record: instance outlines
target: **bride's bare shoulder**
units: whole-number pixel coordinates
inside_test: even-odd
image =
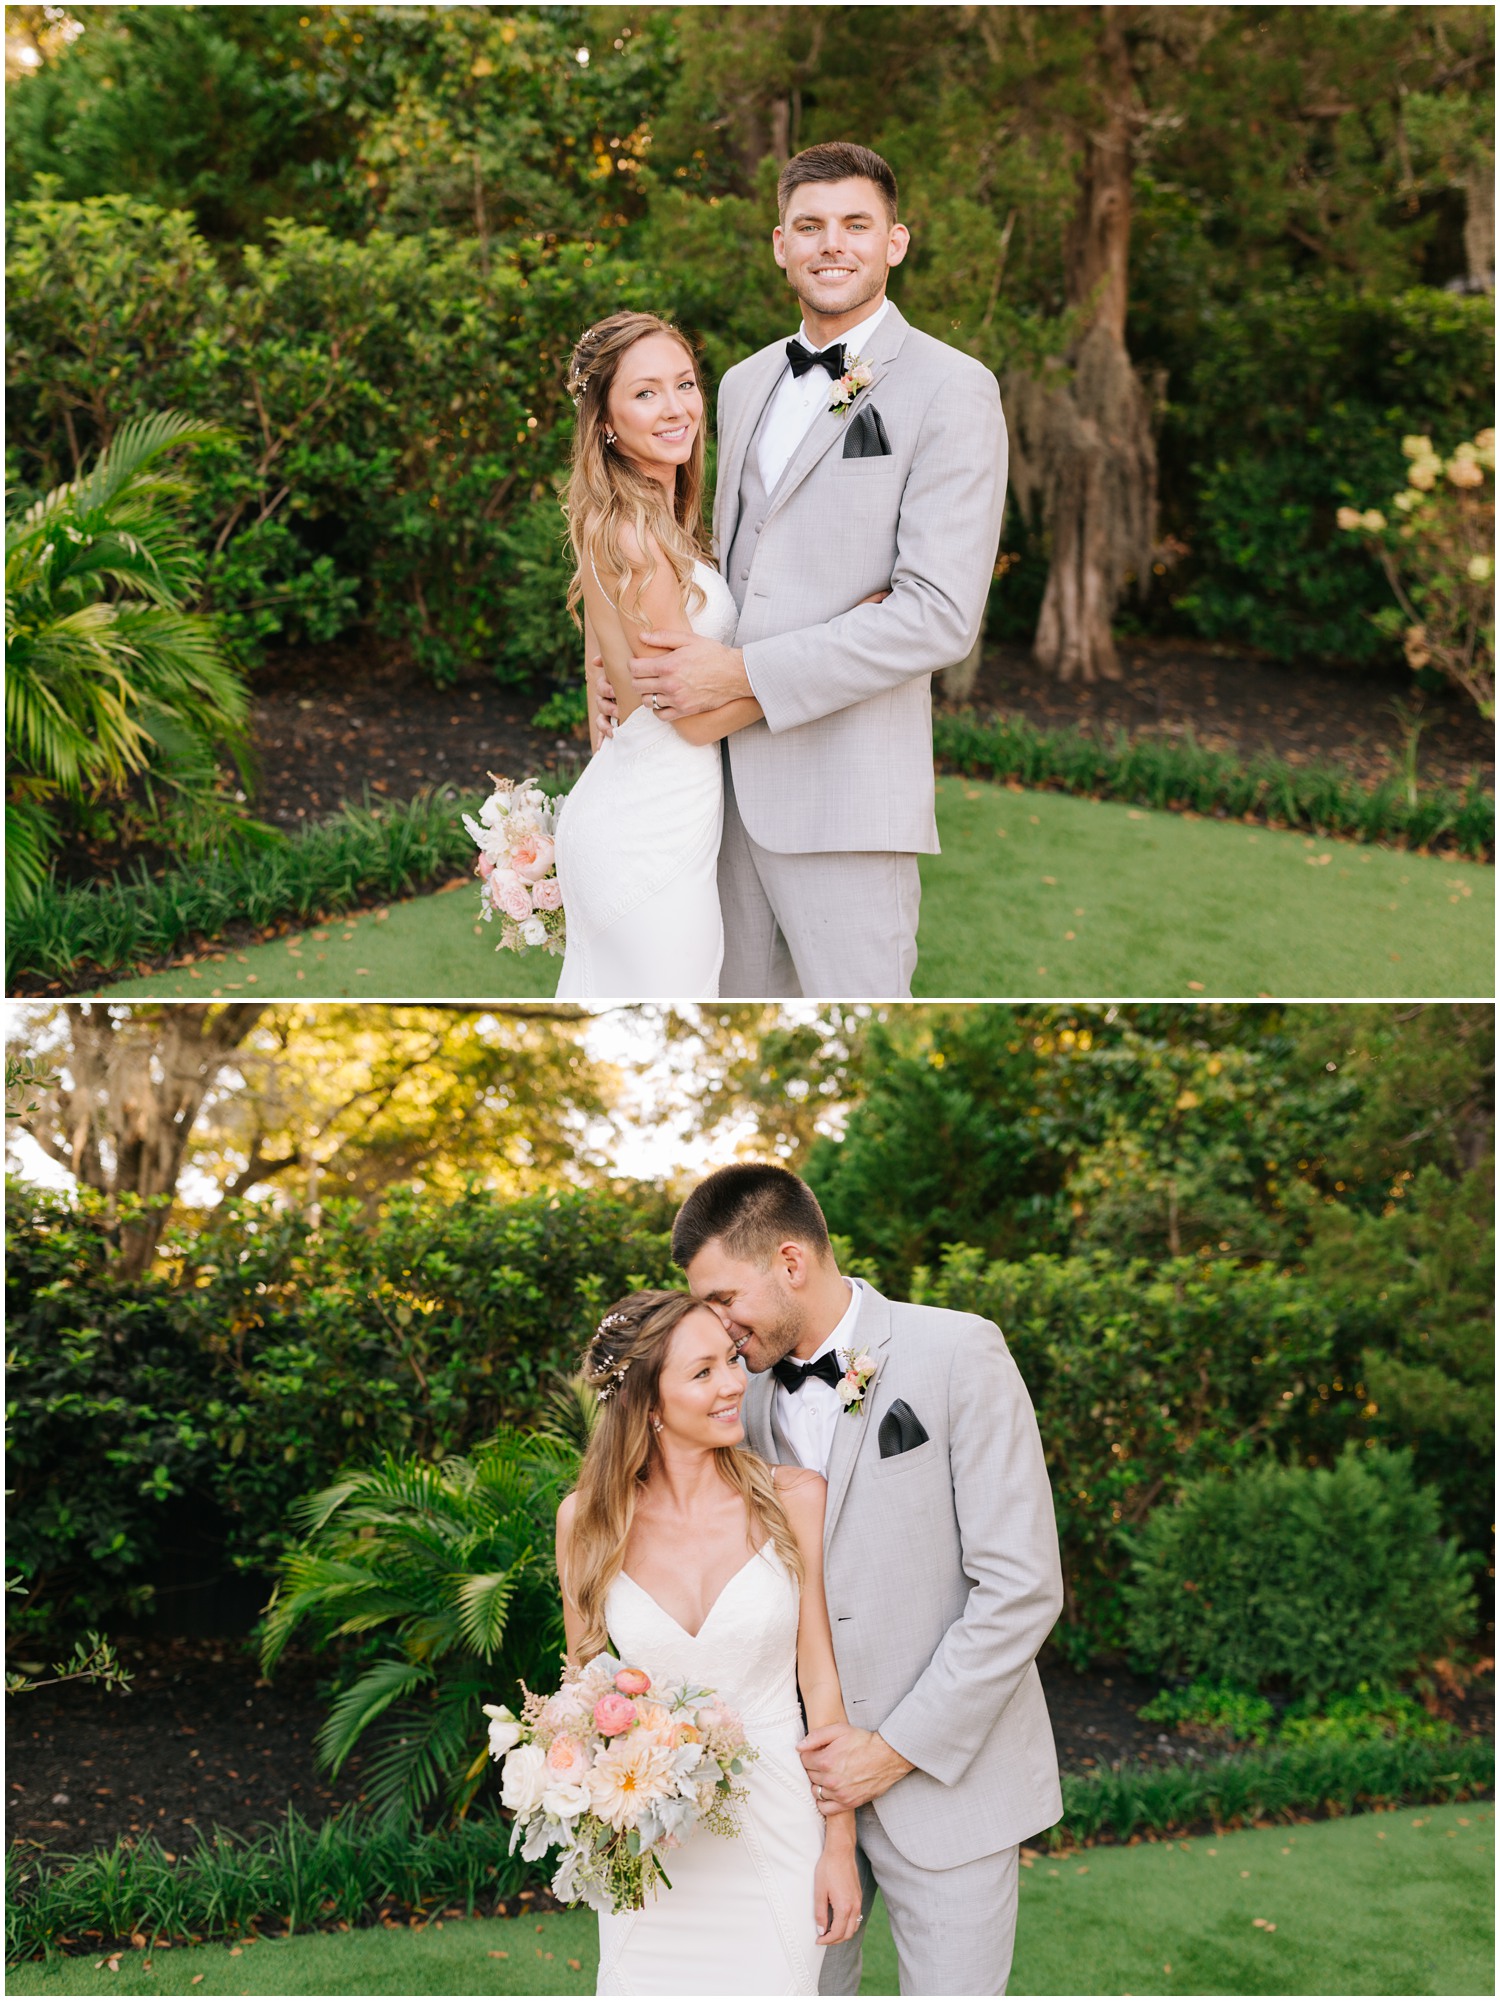
[[[821,1517],[826,1499],[827,1483],[823,1476],[808,1468],[782,1464],[772,1467],[772,1477],[776,1492],[789,1513],[814,1511]]]

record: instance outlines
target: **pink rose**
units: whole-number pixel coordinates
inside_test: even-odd
[[[533,913],[528,889],[521,883],[513,883],[509,886],[501,888],[494,898],[503,914],[518,922],[522,922]]]
[[[492,858],[481,852],[476,862],[476,873],[482,878],[488,878],[492,873],[494,866]]]
[[[599,1699],[593,1710],[594,1725],[601,1735],[614,1737],[628,1730],[637,1719],[633,1703],[625,1695],[615,1692],[609,1692]]]
[[[511,867],[524,882],[535,883],[548,874],[553,865],[555,850],[553,841],[546,834],[539,834],[521,836],[510,852]]]
[[[626,1696],[642,1696],[649,1692],[652,1685],[650,1677],[642,1670],[623,1666],[614,1677],[614,1687]]]
[[[563,905],[560,884],[556,877],[548,877],[535,885],[532,895],[534,908],[539,911],[548,911],[560,909]]]

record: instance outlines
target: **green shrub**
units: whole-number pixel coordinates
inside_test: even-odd
[[[1474,1606],[1467,1559],[1441,1538],[1437,1497],[1413,1478],[1410,1454],[1350,1445],[1328,1469],[1267,1463],[1195,1481],[1172,1505],[1159,1507],[1134,1539],[1133,1574],[1125,1586],[1132,1653],[1157,1670],[1216,1679],[1249,1690],[1281,1690],[1315,1699],[1365,1683],[1390,1683],[1469,1632]]]
[[[1260,648],[1281,658],[1399,659],[1399,650],[1374,622],[1389,600],[1379,568],[1336,525],[1337,507],[1391,492],[1403,480],[1402,434],[1467,437],[1494,419],[1493,301],[1418,287],[1392,297],[1322,288],[1246,295],[1233,311],[1206,315],[1189,381],[1173,384],[1173,427],[1194,455],[1190,579],[1173,601],[1203,635]]]
[[[1361,1683],[1354,1692],[1291,1705],[1284,1714],[1277,1734],[1281,1744],[1359,1743],[1389,1740],[1447,1742],[1454,1734],[1454,1725],[1430,1714],[1411,1696],[1400,1691]]]
[[[288,1545],[293,1505],[351,1465],[369,1467],[388,1453],[438,1464],[510,1424],[543,1418],[558,1374],[571,1372],[604,1304],[640,1283],[670,1281],[664,1214],[596,1195],[562,1194],[506,1201],[475,1189],[451,1204],[398,1190],[375,1217],[356,1203],[326,1205],[320,1218],[232,1202],[213,1212],[206,1228],[169,1230],[161,1243],[165,1270],[129,1283],[114,1278],[107,1255],[115,1222],[98,1198],[69,1199],[10,1184],[6,1273],[10,1522],[7,1563],[25,1588],[12,1622],[40,1640],[82,1632],[144,1602],[185,1514],[205,1540],[218,1540],[224,1565],[269,1574]]]
[[[1275,1708],[1265,1697],[1226,1684],[1199,1680],[1183,1690],[1165,1690],[1138,1711],[1141,1721],[1155,1722],[1207,1732],[1237,1742],[1263,1744],[1274,1734]]]
[[[577,634],[563,612],[555,487],[570,452],[572,415],[562,383],[568,354],[583,325],[653,290],[633,266],[591,244],[518,240],[489,244],[446,230],[352,240],[290,220],[270,224],[268,243],[246,245],[239,277],[224,281],[187,218],[119,195],[79,203],[39,197],[9,211],[11,429],[27,484],[50,485],[73,469],[73,449],[145,409],[170,405],[223,427],[229,441],[199,455],[198,536],[211,559],[207,587],[233,638],[249,651],[269,638],[327,640],[358,616],[401,639],[439,682],[474,660],[488,662],[502,679],[539,684],[578,659]]]
[[[1127,1634],[1121,1587],[1128,1560],[1124,1535],[1157,1514],[1171,1517],[1171,1499],[1202,1475],[1250,1467],[1267,1442],[1288,1450],[1335,1453],[1358,1412],[1328,1412],[1315,1390],[1332,1375],[1339,1330],[1315,1292],[1290,1273],[1184,1258],[1155,1265],[1106,1257],[1044,1257],[989,1263],[967,1247],[954,1246],[935,1270],[913,1273],[911,1298],[984,1315],[1001,1326],[1036,1408],[1050,1474],[1065,1574],[1065,1604],[1053,1641],[1075,1667],[1124,1646]]]

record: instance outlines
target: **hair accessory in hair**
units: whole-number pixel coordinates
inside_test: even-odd
[[[623,1385],[624,1379],[633,1358],[627,1357],[621,1362],[608,1366],[605,1372],[605,1380],[602,1386],[596,1386],[596,1396],[599,1403],[607,1402]]]

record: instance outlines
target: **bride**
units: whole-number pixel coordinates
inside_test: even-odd
[[[607,737],[590,714],[592,760],[564,804],[557,831],[557,871],[567,918],[566,952],[557,997],[715,999],[724,942],[716,876],[723,808],[720,739],[761,716],[759,703],[744,699],[691,718],[669,720],[638,696],[627,665],[645,629],[685,627],[728,644],[738,621],[732,593],[706,558],[701,516],[705,456],[704,397],[693,356],[679,333],[654,315],[622,310],[587,330],[574,351],[567,382],[579,412],[566,505],[577,568],[569,590],[569,609],[582,604],[586,654],[601,657],[616,700],[617,726]]]
[[[605,1315],[584,1366],[601,1404],[576,1491],[558,1509],[557,1548],[569,1659],[582,1664],[606,1649],[657,1679],[683,1678],[711,1689],[740,1715],[757,1758],[747,1766],[739,1834],[729,1840],[699,1828],[671,1858],[671,1884],[641,1911],[600,1916],[599,1994],[816,1994],[823,1948],[854,1937],[861,1919],[853,1813],[820,1816],[796,1750],[803,1728],[798,1687],[810,1729],[845,1720],[821,1578],[825,1481],[803,1468],[772,1467],[740,1447],[746,1374],[717,1316],[684,1292],[635,1293]]]
[[[566,506],[576,567],[567,598],[575,620],[581,604],[586,660],[601,665],[613,698],[614,728],[607,732],[590,706],[591,761],[564,803],[556,831],[556,867],[567,919],[565,955],[557,998],[716,999],[724,939],[716,874],[723,816],[722,739],[762,718],[760,703],[744,698],[690,717],[672,717],[638,695],[628,662],[652,650],[640,639],[644,630],[691,631],[728,645],[739,619],[732,591],[709,559],[702,519],[705,460],[704,395],[694,358],[682,334],[654,314],[621,310],[586,330],[572,353],[567,384],[578,411]]]

